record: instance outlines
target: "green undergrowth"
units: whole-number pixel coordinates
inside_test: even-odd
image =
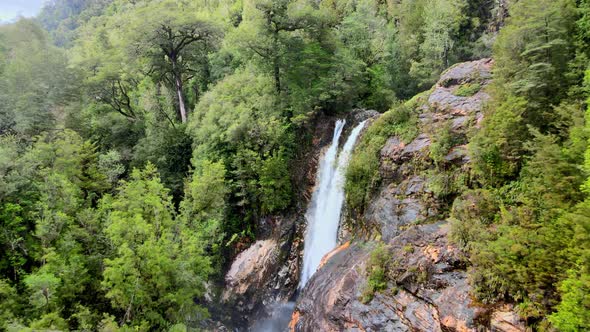
[[[464,83],[457,88],[454,93],[455,96],[464,97],[469,97],[474,95],[480,91],[482,87],[481,84],[477,83]]]
[[[345,186],[346,198],[349,209],[355,214],[361,214],[372,193],[379,185],[381,178],[379,172],[379,163],[380,165],[379,153],[389,137],[398,136],[403,142],[408,143],[418,135],[417,118],[411,102],[409,102],[395,106],[379,118],[370,126],[362,137],[358,145],[347,169]]]
[[[363,290],[361,297],[361,303],[367,303],[371,301],[376,293],[387,289],[388,280],[387,271],[387,267],[390,256],[389,251],[385,244],[381,243],[371,252],[369,261],[366,270],[368,275],[367,278],[367,282]]]

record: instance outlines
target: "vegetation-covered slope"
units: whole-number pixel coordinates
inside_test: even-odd
[[[459,171],[441,159],[456,142],[442,129],[432,137],[429,160],[435,167],[427,176],[432,190],[443,204],[442,217],[448,218],[452,226],[450,238],[465,251],[474,298],[482,304],[495,305],[506,302],[517,304],[517,312],[531,327],[541,330],[581,331],[590,328],[588,317],[588,244],[589,228],[587,212],[587,146],[588,138],[587,117],[589,40],[588,35],[589,3],[582,1],[520,1],[511,6],[506,26],[501,30],[493,48],[494,65],[492,85],[487,89],[492,98],[486,106],[481,127],[468,136],[469,168]],[[379,171],[381,149],[389,136],[411,134],[410,118],[406,105],[395,107],[367,131],[351,164],[347,178],[347,201],[354,217],[362,217],[384,176]],[[466,94],[472,85],[463,87],[459,94]]]
[[[583,116],[588,91],[582,80],[588,61],[589,2],[585,0],[534,1],[438,0],[218,0],[214,1],[154,0],[52,0],[37,18],[0,26],[0,329],[112,330],[121,329],[158,330],[198,328],[207,314],[204,304],[208,281],[218,281],[232,256],[261,235],[259,219],[291,210],[298,200],[293,165],[311,139],[310,131],[319,115],[343,114],[356,106],[386,111],[433,85],[442,71],[456,62],[489,56],[496,32],[502,24],[508,7],[511,18],[494,45],[494,86],[482,130],[471,139],[470,149],[473,162],[468,188],[485,190],[495,199],[493,222],[464,218],[455,213],[457,236],[471,257],[476,295],[483,301],[515,301],[522,304],[522,316],[566,330],[582,329],[587,323],[587,270],[584,232],[585,194],[578,189],[587,177],[583,159],[587,137]],[[383,130],[364,139],[367,152],[352,170],[359,180],[348,204],[360,214],[379,183],[375,155],[388,135],[411,128],[412,116],[384,114]],[[445,192],[449,206],[455,197],[466,197],[462,191]],[[404,127],[395,121],[406,119]],[[474,87],[463,88],[468,95]]]

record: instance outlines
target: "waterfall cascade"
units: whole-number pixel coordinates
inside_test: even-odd
[[[305,239],[303,267],[298,288],[302,289],[315,272],[324,256],[336,247],[339,224],[344,197],[344,176],[352,150],[366,121],[361,122],[352,130],[341,151],[338,153],[339,140],[346,122],[342,120],[337,120],[331,144],[320,160],[318,167],[316,187],[312,195],[312,199],[308,207],[306,214],[308,225]],[[270,318],[255,323],[250,330],[257,332],[271,332],[284,330],[290,318],[295,305],[292,301],[284,304],[276,303],[269,308],[272,313]]]
[[[337,120],[331,145],[321,160],[318,167],[317,180],[317,186],[314,192],[306,214],[308,225],[305,240],[303,267],[299,287],[303,288],[316,270],[325,254],[334,249],[337,244],[337,237],[342,207],[344,200],[344,176],[352,150],[365,124],[364,120],[353,129],[339,154],[337,153],[339,139],[345,124],[345,120]]]

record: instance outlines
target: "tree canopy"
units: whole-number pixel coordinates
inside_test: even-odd
[[[366,132],[350,165],[346,185],[349,209],[360,217],[379,182],[380,150],[392,134],[409,142],[416,134],[419,117],[408,107],[433,85],[443,70],[459,62],[492,56],[495,61],[490,97],[480,129],[468,137],[471,162],[466,186],[436,193],[448,200],[454,242],[466,252],[474,298],[483,303],[515,302],[520,315],[535,329],[574,331],[588,329],[588,219],[589,138],[588,117],[590,34],[590,2],[586,0],[530,0],[508,1],[462,0],[50,0],[37,17],[0,25],[0,330],[193,330],[203,328],[212,296],[217,296],[223,273],[238,251],[268,233],[261,220],[298,212],[303,198],[298,163],[314,144],[313,131],[320,120],[347,116],[355,107],[385,112]],[[441,161],[452,140],[449,127],[437,128],[430,151],[434,177],[446,174]]]

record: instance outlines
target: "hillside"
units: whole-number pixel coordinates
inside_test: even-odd
[[[37,17],[0,25],[0,331],[195,331],[199,330],[302,331],[581,331],[590,330],[590,160],[588,112],[590,93],[590,0],[50,0]]]

